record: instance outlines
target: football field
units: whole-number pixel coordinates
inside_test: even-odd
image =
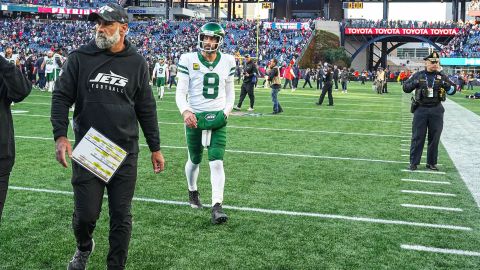
[[[127,269],[480,269],[480,211],[444,148],[439,146],[439,172],[425,171],[423,155],[419,171],[407,172],[411,129],[410,96],[402,93],[399,84],[389,83],[389,94],[379,95],[372,92],[370,83],[362,87],[358,82],[350,82],[348,94],[334,90],[334,106],[316,106],[320,91],[311,89],[282,90],[278,96],[285,113],[273,116],[270,90],[261,88],[256,90],[255,113],[247,113],[248,96],[245,101],[241,112],[229,117],[227,149],[224,160],[226,177],[224,208],[230,219],[225,225],[215,226],[210,223],[210,209],[197,210],[190,208],[184,170],[187,155],[183,122],[175,104],[174,90],[168,91],[163,100],[157,102],[162,152],[166,160],[166,171],[153,175],[149,152],[142,134],[137,183],[133,205],[133,227]],[[66,170],[56,163],[50,118],[51,94],[34,89],[27,99],[13,107],[17,152],[16,164],[10,178],[10,187],[0,228],[0,269],[64,269],[76,249],[71,224],[73,202],[70,167]],[[108,250],[108,204],[105,198],[101,216],[94,235],[96,247],[89,263],[89,269],[105,269],[105,260]],[[211,196],[210,175],[205,152],[198,182],[202,202],[209,205]],[[478,102],[468,104],[463,93],[452,100],[461,100],[460,104],[478,113]],[[236,85],[236,98],[241,90]]]

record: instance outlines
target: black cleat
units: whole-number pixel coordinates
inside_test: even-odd
[[[90,256],[93,252],[95,247],[95,243],[93,239],[92,240],[92,248],[90,251],[86,251],[82,252],[77,248],[75,253],[72,259],[69,263],[67,269],[68,270],[83,270],[87,269],[87,266],[88,260]]]
[[[323,105],[321,103],[317,102],[315,102],[315,104],[321,106],[319,105]]]
[[[436,165],[434,165],[426,164],[426,168],[431,170],[438,171],[439,170],[437,166],[436,168]]]
[[[212,223],[215,224],[220,224],[225,223],[228,219],[227,215],[224,213],[222,207],[220,203],[216,203],[212,208]]]
[[[199,196],[199,192],[197,191],[189,191],[189,202],[191,207],[193,208],[197,208],[199,209],[203,207],[200,201]]]
[[[412,171],[417,170],[417,165],[411,164],[410,165],[408,169]]]

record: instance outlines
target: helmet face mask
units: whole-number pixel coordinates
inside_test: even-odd
[[[198,35],[198,43],[197,48],[201,51],[207,52],[208,53],[212,53],[218,51],[221,46],[223,45],[224,40],[225,32],[221,26],[219,24],[215,23],[207,23],[201,27],[200,31]],[[209,49],[205,48],[205,44],[208,43],[204,40],[206,36],[213,37],[217,39],[217,43],[210,43],[209,41],[210,47]]]

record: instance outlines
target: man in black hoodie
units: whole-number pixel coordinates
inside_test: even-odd
[[[0,222],[8,188],[9,176],[14,164],[15,154],[15,148],[13,124],[10,105],[13,102],[17,103],[23,100],[30,93],[32,86],[28,79],[23,76],[20,69],[14,64],[9,62],[2,56],[0,56]]]
[[[77,244],[76,251],[67,269],[85,269],[89,257],[95,246],[92,236],[101,208],[105,188],[107,188],[110,220],[109,249],[107,260],[108,269],[124,269],[126,262],[132,225],[130,209],[137,175],[138,140],[139,134],[138,123],[140,123],[150,151],[154,172],[158,173],[164,170],[164,159],[160,151],[160,143],[155,100],[152,93],[147,63],[125,37],[128,29],[128,18],[124,9],[116,4],[110,3],[89,15],[88,20],[96,22],[96,38],[88,44],[81,47],[70,54],[55,85],[52,98],[51,120],[56,147],[56,158],[61,165],[67,168],[66,153],[71,157],[72,150],[67,135],[69,107],[75,104],[75,110],[73,116],[73,126],[76,146],[92,126],[126,151],[128,156],[107,184],[77,163],[72,164],[73,170],[72,181],[75,205],[72,224]]]

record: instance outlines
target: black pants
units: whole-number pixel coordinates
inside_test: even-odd
[[[0,159],[0,223],[4,206],[8,189],[9,178],[11,170],[13,166],[14,160],[13,158],[4,158]]]
[[[317,79],[317,89],[322,89],[323,87],[323,83],[322,79]]]
[[[237,107],[240,108],[241,108],[243,102],[247,94],[249,94],[248,95],[250,102],[250,108],[254,108],[254,103],[255,99],[254,94],[254,83],[250,83],[244,82],[241,87],[241,91],[239,101]]]
[[[338,78],[335,79],[334,77],[335,90],[338,90]]]
[[[45,73],[38,73],[39,78],[38,81],[38,87],[43,89],[44,87],[45,89],[46,84],[46,80]]]
[[[304,89],[307,84],[310,86],[311,89],[312,87],[310,80],[311,79],[305,79],[305,81],[303,87]]]
[[[292,86],[295,90],[298,86],[298,83],[299,79],[298,78],[294,78],[292,81]]]
[[[72,170],[73,170],[72,183],[74,194],[74,200],[75,206],[73,216],[72,224],[77,243],[77,247],[82,251],[90,250],[92,245],[92,237],[101,209],[105,187],[107,188],[109,209],[110,222],[109,243],[110,247],[107,258],[108,269],[124,269],[127,258],[132,226],[131,203],[134,193],[137,174],[137,154],[130,154],[108,184],[106,184],[97,178],[91,173],[76,163],[73,163]]]
[[[322,92],[319,99],[319,104],[320,106],[323,102],[326,94],[328,92],[329,105],[333,105],[332,87],[332,84],[325,83],[324,88],[323,86]]]
[[[365,80],[366,78],[362,76],[361,79],[361,84],[364,85],[365,84]]]
[[[288,83],[290,89],[291,87],[292,89],[292,80],[289,79],[285,79],[285,82],[283,88],[284,90],[286,87]]]
[[[418,165],[420,162],[427,133],[428,133],[427,163],[427,164],[436,165],[437,163],[439,141],[443,128],[443,120],[444,110],[443,106],[440,104],[434,107],[429,107],[419,106],[414,113],[412,128],[412,135],[410,151],[410,164]]]

